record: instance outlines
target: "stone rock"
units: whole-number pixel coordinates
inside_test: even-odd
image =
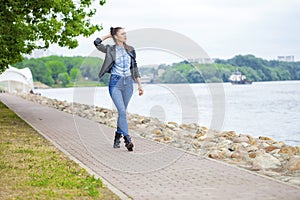
[[[288,163],[287,162],[290,158],[291,157],[287,154],[272,154],[272,156],[276,157],[278,159],[282,162],[284,163]]]
[[[250,135],[245,135],[247,136],[249,140],[249,144],[252,145],[256,145],[257,143],[256,139],[254,138]]]
[[[195,141],[191,143],[191,146],[195,149],[199,149],[201,146],[202,145]]]
[[[154,138],[154,141],[161,142],[164,140],[161,138]]]
[[[207,133],[207,131],[206,127],[202,128],[204,127],[199,127],[198,129],[197,127],[196,134],[202,134],[203,135]]]
[[[162,135],[162,130],[158,128],[157,128],[153,130],[152,133],[153,134],[158,135]]]
[[[289,178],[288,183],[295,185],[300,186],[300,177],[295,177],[290,179]]]
[[[178,124],[175,122],[169,122],[166,124],[171,124],[177,127],[178,127]]]
[[[290,156],[294,155],[298,153],[300,153],[300,151],[299,147],[295,146],[297,147],[289,146],[284,146],[286,147],[282,147],[278,153],[281,154],[288,154]]]
[[[197,134],[193,136],[193,138],[199,140],[199,141],[203,141],[207,138],[207,134],[203,135],[201,134]]]
[[[245,148],[250,146],[249,143],[243,142],[239,143],[241,144],[241,146]]]
[[[148,127],[148,125],[146,124],[136,124],[136,127],[140,129],[144,129]]]
[[[272,146],[268,146],[263,149],[268,153],[276,149],[280,149],[278,147],[271,145]]]
[[[224,156],[221,152],[217,150],[214,150],[208,154],[209,159],[210,158],[217,159],[223,159],[224,157]]]
[[[264,153],[266,154],[260,154],[256,156],[253,160],[253,168],[256,169],[273,169],[277,168],[281,166],[281,162],[276,158],[269,154]]]
[[[275,141],[271,138],[263,136],[259,136],[259,140],[268,140],[273,142]]]
[[[226,132],[222,132],[220,135],[220,137],[225,137],[227,139],[231,139],[231,140],[236,137],[237,137],[237,135],[235,131],[224,131]]]
[[[276,141],[271,138],[263,136],[260,136],[258,139],[259,141],[269,145],[274,144]]]
[[[199,126],[195,123],[192,123],[188,125],[188,128],[191,129],[197,129],[198,127]]]
[[[285,143],[281,141],[277,143],[280,147],[284,146],[285,144]]]
[[[172,130],[176,129],[176,126],[174,124],[170,124],[168,123],[167,122],[166,127]]]
[[[231,155],[231,158],[241,158],[241,157],[240,153],[235,151],[235,153],[234,151]]]
[[[280,173],[274,171],[264,170],[263,169],[262,174],[263,174],[270,177],[279,177],[280,175]]]
[[[271,146],[279,148],[279,149],[283,147],[284,146],[286,145],[282,142],[276,142],[271,145]]]
[[[185,129],[184,130],[188,128],[188,125],[186,124],[182,124],[179,126],[181,129]]]
[[[237,143],[233,143],[228,149],[231,151],[236,151],[240,149],[240,145]]]
[[[228,150],[230,145],[232,144],[232,141],[228,140],[224,140],[222,141],[217,143],[218,148],[226,148]]]
[[[248,154],[249,158],[255,158],[257,156],[257,152],[251,152]]]
[[[275,153],[277,155],[280,155],[278,154],[280,150],[281,149],[275,149],[272,151],[268,153],[272,154],[274,157]]]
[[[205,142],[202,144],[202,148],[206,149],[210,149],[216,145],[216,143],[209,141],[211,142]]]
[[[152,121],[148,118],[143,118],[145,119],[141,121],[141,123],[146,124],[150,123]]]
[[[261,149],[262,149],[266,148],[270,146],[270,144],[265,141],[259,141],[258,147]]]
[[[292,157],[291,157],[286,166],[286,167],[288,170],[293,172],[298,171],[300,170],[300,156],[294,156]]]
[[[204,131],[201,130],[203,129],[197,129],[196,134],[194,136],[195,139],[202,137],[202,136],[206,135],[206,132]]]
[[[221,153],[223,156],[229,158],[227,157],[231,157],[232,153],[231,151],[230,151],[226,148],[220,148]]]
[[[98,111],[97,116],[101,118],[105,117],[105,113],[101,112],[99,112]]]
[[[248,152],[254,152],[258,150],[259,149],[255,146],[250,145],[248,146],[244,149]]]
[[[235,137],[233,140],[233,142],[237,143],[241,143],[244,142],[249,143],[250,141],[248,137],[244,135],[240,135],[239,137]]]
[[[175,131],[171,130],[166,130],[162,133],[164,133],[164,135],[172,136],[173,137],[177,135]]]

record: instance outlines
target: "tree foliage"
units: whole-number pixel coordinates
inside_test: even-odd
[[[103,60],[98,58],[92,57],[83,57],[79,56],[75,57],[50,56],[48,57],[36,58],[26,59],[21,62],[15,64],[14,66],[18,68],[22,68],[29,67],[33,75],[34,81],[38,81],[53,87],[55,83],[56,84],[65,86],[71,81],[74,83],[81,80],[81,79],[95,81],[99,81],[98,73],[103,62]],[[108,84],[108,76],[101,79],[101,84]]]
[[[159,81],[165,83],[182,83],[185,81],[191,83],[216,82],[228,82],[231,74],[237,69],[249,79],[256,81],[271,81],[294,80],[300,80],[300,62],[284,62],[272,60],[268,61],[261,58],[258,58],[252,55],[239,55],[227,60],[222,60],[218,59],[215,63],[209,64],[188,63],[186,62],[174,63],[171,65],[162,65],[158,68],[164,70],[164,72],[160,78],[159,76]]]
[[[70,79],[74,82],[81,78],[81,73],[79,69],[77,68],[72,68],[70,71]]]
[[[59,73],[58,76],[58,80],[61,84],[61,85],[65,87],[70,81],[70,78],[67,72],[61,72],[63,73]]]
[[[51,70],[52,74],[52,77],[57,83],[58,79],[58,75],[61,73],[66,72],[66,68],[65,64],[61,61],[57,60],[50,60],[52,61],[47,61],[45,64],[45,66]]]
[[[300,80],[300,62],[290,62],[268,61],[258,58],[258,62],[250,56],[252,62],[249,61],[248,56],[238,56],[237,62],[233,61],[235,59],[223,60],[218,60],[214,63],[210,64],[200,64],[184,62],[176,63],[169,65],[162,64],[156,68],[144,68],[140,67],[140,72],[142,76],[147,75],[155,78],[154,82],[169,83],[189,83],[228,82],[229,76],[237,69],[253,81],[271,81],[294,80]],[[79,56],[75,57],[49,56],[49,57],[25,59],[25,60],[14,65],[15,67],[20,68],[30,67],[35,81],[39,81],[52,87],[56,83],[63,84],[63,80],[68,80],[75,83],[81,80],[95,81],[99,81],[98,74],[103,61],[102,59],[93,57],[83,57]],[[102,84],[107,85],[109,81],[109,74],[107,74],[100,80]],[[163,73],[157,73],[163,69]],[[65,75],[60,75],[62,73]]]
[[[86,37],[92,35],[95,31],[103,29],[101,26],[91,24],[90,19],[97,11],[89,6],[96,0],[6,0],[2,0],[0,6],[0,72],[7,68],[8,64],[12,64],[22,60],[24,54],[30,54],[35,49],[43,49],[48,48],[50,44],[55,43],[62,47],[74,48],[78,46],[77,36],[82,35]],[[105,0],[98,0],[101,6],[105,3]]]
[[[216,60],[216,63],[222,64],[226,64],[230,65],[234,67],[238,67],[240,71],[244,73],[247,77],[255,81],[268,81],[289,80],[300,80],[300,76],[296,75],[300,73],[300,62],[285,62],[273,60],[269,61],[256,57],[252,55],[247,55],[243,56],[241,55],[237,55],[231,59],[225,60]]]

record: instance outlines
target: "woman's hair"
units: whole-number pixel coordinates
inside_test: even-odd
[[[110,31],[111,35],[114,36],[115,36],[120,29],[124,29],[121,27],[114,27],[116,28],[112,27],[111,26]]]
[[[111,34],[114,41],[115,41],[115,38],[114,37],[120,29],[125,29],[122,27],[111,27],[110,30],[110,34]],[[124,42],[124,48],[129,51],[130,51],[133,49]]]

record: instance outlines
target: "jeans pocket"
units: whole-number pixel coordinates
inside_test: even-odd
[[[110,78],[110,81],[117,81],[121,79],[121,76],[120,76],[113,74],[112,74]]]
[[[121,77],[117,75],[111,75],[109,83],[109,86],[112,87],[116,86]]]

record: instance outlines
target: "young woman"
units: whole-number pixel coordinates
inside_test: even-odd
[[[112,99],[118,111],[118,115],[117,128],[115,135],[113,147],[116,148],[120,148],[120,140],[123,134],[125,146],[129,151],[133,151],[133,144],[130,136],[128,130],[128,125],[126,117],[126,110],[131,97],[133,92],[133,83],[135,80],[138,84],[138,89],[140,97],[144,92],[141,84],[140,77],[136,61],[136,56],[134,48],[126,44],[126,39],[127,39],[125,30],[121,27],[115,27],[117,28],[110,27],[110,34],[104,36],[95,40],[94,43],[97,49],[102,52],[106,54],[103,64],[98,76],[100,78],[106,73],[111,73],[109,85],[109,92]],[[102,42],[109,38],[113,38],[115,45],[103,45]]]

